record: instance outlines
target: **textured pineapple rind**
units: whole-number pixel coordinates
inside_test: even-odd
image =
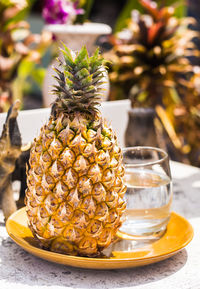
[[[123,213],[126,206],[123,198],[126,188],[123,183],[124,169],[122,163],[122,153],[117,143],[117,139],[112,130],[101,117],[98,113],[93,121],[88,120],[86,116],[76,113],[75,116],[66,117],[62,112],[55,121],[52,117],[47,124],[42,127],[39,137],[35,139],[31,151],[29,165],[27,172],[26,208],[29,226],[34,235],[39,241],[41,245],[53,251],[71,255],[98,256],[103,249],[110,245],[114,238],[118,229],[121,225],[123,218]]]

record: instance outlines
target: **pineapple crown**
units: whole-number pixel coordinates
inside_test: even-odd
[[[98,112],[97,106],[100,105],[100,100],[102,95],[101,92],[104,89],[100,87],[104,82],[102,80],[103,76],[103,68],[104,60],[99,53],[99,49],[98,48],[90,58],[86,48],[84,45],[80,51],[75,53],[73,52],[63,44],[64,49],[61,49],[64,59],[64,61],[58,58],[59,65],[62,69],[54,68],[57,74],[53,77],[57,80],[57,84],[53,86],[52,92],[56,94],[57,98],[52,107],[52,112],[54,115],[60,112],[64,112],[68,114],[72,114],[76,112],[85,113],[88,115],[93,116]]]

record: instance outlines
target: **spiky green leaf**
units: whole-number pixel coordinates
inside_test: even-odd
[[[100,55],[98,48],[95,52],[93,56],[89,57],[85,45],[73,58],[70,50],[64,45],[62,46],[64,47],[61,51],[64,57],[64,63],[60,60],[59,62],[61,69],[55,68],[56,74],[55,78],[58,84],[53,86],[53,91],[58,97],[54,105],[55,108],[54,111],[57,109],[58,112],[63,111],[66,113],[74,113],[78,111],[84,113],[91,115],[93,115],[99,110],[95,107],[98,106],[101,94],[100,92],[103,90],[100,86],[104,83],[102,80],[103,76],[104,76],[102,71],[103,59]]]
[[[84,61],[90,62],[89,61],[89,59],[87,50],[85,46],[83,46],[78,54],[75,59],[74,63],[79,67],[79,64],[83,62]]]

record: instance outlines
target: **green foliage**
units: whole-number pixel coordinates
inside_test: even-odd
[[[22,100],[23,96],[24,93],[28,94],[32,93],[32,90],[34,86],[36,90],[41,90],[42,85],[45,77],[46,69],[44,68],[40,65],[33,62],[31,62],[26,59],[22,60],[18,68],[18,74],[16,79],[14,82],[14,99],[18,99],[17,98]],[[23,101],[21,101],[22,103],[23,105]]]
[[[142,7],[137,0],[127,0],[125,5],[116,22],[114,30],[115,33],[119,31],[120,31],[127,26],[127,21],[131,16],[131,11],[135,9],[141,12],[143,12],[143,8]]]
[[[83,12],[85,13],[81,15],[81,14],[77,16],[77,18],[75,23],[84,23],[89,17],[92,7],[94,3],[94,0],[81,0],[80,3],[81,8],[83,8],[85,12]]]
[[[6,30],[8,25],[10,25],[12,23],[16,23],[25,19],[27,19],[26,18],[30,12],[31,8],[33,5],[35,1],[36,0],[26,0],[26,2],[27,4],[15,15],[7,20],[4,25],[4,30]],[[0,11],[8,8],[14,6],[12,2],[13,1],[7,0],[1,0],[0,7]]]

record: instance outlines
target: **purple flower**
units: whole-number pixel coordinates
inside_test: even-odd
[[[75,20],[77,15],[79,14],[83,14],[84,10],[77,7],[79,3],[78,1],[74,2],[67,0],[46,0],[45,3],[42,14],[44,19],[46,23],[51,24],[72,24]]]

